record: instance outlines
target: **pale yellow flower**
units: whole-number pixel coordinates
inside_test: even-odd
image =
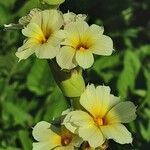
[[[37,12],[36,13],[31,19],[30,22],[22,31],[23,35],[25,35],[27,38],[24,43],[23,46],[20,47],[16,53],[16,55],[19,59],[20,60],[28,58],[28,57],[34,53],[35,53],[38,58],[52,59],[53,58],[57,55],[58,52],[60,47],[60,43],[64,37],[62,37],[61,30],[59,30],[63,24],[63,19],[62,15],[59,11],[55,10],[46,10]]]
[[[53,126],[49,123],[44,121],[40,121],[33,129],[33,133],[32,133],[35,140],[39,142],[33,142],[33,150],[74,150],[74,146],[79,147],[82,141],[77,135],[73,134],[65,128],[62,128],[60,129]]]
[[[64,120],[63,124],[71,131],[75,133],[78,133],[80,137],[82,137],[84,141],[88,141],[91,147],[95,148],[102,145],[106,140],[107,139],[112,139],[117,142],[121,144],[130,143],[132,143],[132,138],[131,134],[122,123],[127,123],[135,119],[136,118],[136,114],[135,113],[136,109],[135,105],[131,102],[128,101],[120,102],[118,97],[113,96],[110,92],[110,88],[107,86],[99,86],[95,88],[93,84],[92,85],[88,85],[85,91],[81,96],[80,99],[80,103],[86,111],[79,110],[70,112],[66,117]]]
[[[110,37],[103,35],[103,31],[104,31],[103,27],[101,27],[97,25],[94,24],[90,26],[84,21],[75,21],[77,22],[72,22],[68,24],[64,27],[64,32],[67,34],[64,42],[62,42],[63,47],[61,49],[56,58],[57,62],[62,69],[71,69],[77,66],[78,65],[82,67],[83,68],[87,68],[91,67],[94,61],[94,59],[93,54],[102,55],[111,55],[113,50],[113,43]]]

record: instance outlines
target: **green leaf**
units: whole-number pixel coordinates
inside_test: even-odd
[[[12,73],[14,74],[12,75],[20,74],[24,74],[25,72],[28,73],[31,67],[31,63],[32,63],[31,59],[27,59],[27,60],[22,61],[18,63],[17,61],[17,65],[14,69]],[[15,58],[16,58],[16,57],[15,56]]]
[[[20,107],[19,105],[15,104],[11,103],[13,102],[8,102],[6,100],[4,104],[3,102],[3,107],[6,112],[7,113],[11,115],[15,121],[15,123],[22,124],[22,123],[31,121],[32,117],[26,112],[21,108]]]
[[[0,4],[4,5],[4,6],[9,8],[13,6],[14,6],[14,5],[16,1],[17,0],[1,0],[0,3]]]
[[[31,147],[32,143],[30,139],[29,134],[27,131],[22,130],[20,131],[19,132],[19,136],[22,146],[24,150],[28,150],[32,149],[32,145]]]
[[[141,89],[137,89],[133,91],[134,94],[141,97],[145,97],[146,93],[146,90]]]
[[[123,36],[125,37],[129,37],[136,38],[139,31],[141,31],[141,28],[132,28],[128,29],[125,31]]]
[[[0,25],[7,24],[11,16],[8,10],[9,9],[7,9],[0,4]]]
[[[150,107],[150,71],[148,69],[144,69],[144,73],[146,80],[147,89],[145,101],[146,102],[149,104]]]
[[[51,94],[48,98],[48,101],[46,105],[47,106],[46,111],[44,116],[44,120],[47,120],[48,121],[58,117],[62,114],[62,112],[68,108],[68,103],[66,99],[64,97],[60,89],[56,86],[54,90],[53,90]]]
[[[113,72],[109,70],[107,73],[107,71],[103,72],[99,72],[100,79],[101,77],[103,79],[105,83],[107,83],[112,80],[113,77],[114,79],[114,75]]]
[[[0,150],[20,150],[20,148],[12,147],[8,146],[7,148],[1,148],[0,146]]]
[[[16,15],[20,17],[24,16],[25,15],[30,12],[31,9],[35,8],[39,8],[40,4],[39,0],[30,0],[26,1],[26,2],[23,6],[17,13]]]
[[[1,100],[3,101],[4,100],[10,100],[14,99],[12,100],[16,99],[16,89],[17,85],[15,83],[11,85],[7,85],[6,81],[3,86],[5,85],[4,89],[3,90],[1,94],[0,92],[1,96]]]
[[[121,64],[120,62],[120,58],[119,60],[120,56],[118,55],[114,55],[112,56],[106,57],[102,57],[95,62],[92,68],[100,77],[101,79],[102,77],[107,84],[114,76],[114,71],[111,70],[113,69]]]
[[[134,52],[127,50],[129,51],[126,51],[124,59],[124,66],[123,70],[119,76],[117,84],[118,92],[119,90],[119,95],[123,97],[124,98],[126,98],[128,93],[129,88],[131,90],[133,90],[134,89],[135,83],[136,78],[141,66],[140,62],[138,58]]]
[[[144,114],[146,118],[146,120],[149,119],[150,121],[150,109],[149,108],[145,108],[144,110]]]
[[[16,56],[15,57],[14,53],[10,52],[12,53],[9,53],[5,55],[1,55],[0,58],[0,69],[5,69],[10,75],[10,70],[12,70],[13,66],[17,63]],[[6,61],[7,60],[9,61]]]
[[[112,55],[114,56],[104,57],[99,58],[101,59],[96,60],[92,68],[93,69],[98,73],[102,72],[101,71],[101,70],[109,68],[111,68],[118,65],[119,63],[119,55]]]
[[[147,126],[145,127],[146,126],[141,123],[140,124],[140,131],[142,135],[142,136],[146,141],[150,142],[150,133],[149,135],[150,131],[150,121],[149,121]]]
[[[150,56],[150,45],[144,45],[140,47],[136,52],[140,59],[142,60],[146,57]]]
[[[0,95],[4,94],[3,93],[3,91],[5,86],[3,85],[5,85],[5,81],[2,79],[0,79]]]
[[[31,70],[28,75],[27,81],[27,85],[28,89],[37,94],[38,95],[43,95],[47,93],[49,90],[51,85],[52,87],[54,83],[53,77],[49,68],[48,64],[46,60],[43,60],[37,59],[34,64]]]

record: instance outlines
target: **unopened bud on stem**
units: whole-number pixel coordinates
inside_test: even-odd
[[[62,91],[64,95],[65,96],[71,98],[75,97],[79,97],[83,92],[85,88],[85,85],[84,80],[82,76],[82,70],[80,68],[76,68],[68,71],[64,71],[60,69],[60,67],[56,64],[57,63],[53,61],[49,61],[50,67],[51,69],[55,80]]]

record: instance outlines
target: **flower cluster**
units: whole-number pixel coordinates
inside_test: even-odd
[[[92,84],[87,86],[80,98],[81,109],[69,112],[65,117],[61,125],[66,127],[63,130],[69,129],[66,135],[61,135],[58,131],[58,133],[51,128],[49,123],[45,122],[41,122],[36,125],[33,129],[33,135],[35,139],[40,142],[33,144],[34,150],[43,149],[45,150],[56,149],[63,146],[66,150],[71,150],[75,147],[78,147],[84,141],[88,141],[88,148],[95,149],[103,145],[107,140],[112,139],[118,143],[123,144],[132,143],[132,138],[131,134],[122,123],[128,123],[136,118],[136,109],[135,105],[131,102],[127,101],[121,102],[119,98],[114,96],[115,95],[110,94],[110,88],[107,86],[98,86],[96,87]],[[75,140],[77,143],[79,144],[75,144]],[[68,145],[70,148],[68,149]]]
[[[110,93],[111,89],[107,86],[100,86],[95,87],[93,84],[89,84],[84,90],[80,97],[75,98],[74,101],[78,101],[79,107],[72,110],[62,115],[61,124],[57,125],[43,121],[39,122],[33,129],[33,137],[37,142],[33,142],[33,150],[73,150],[79,147],[86,150],[105,149],[101,147],[107,147],[107,141],[111,139],[121,144],[132,143],[132,138],[131,134],[123,124],[124,123],[128,123],[136,118],[136,107],[132,102],[126,101],[121,102],[119,97],[116,97]],[[94,62],[94,58],[93,54],[107,56],[112,54],[113,50],[113,43],[111,38],[103,34],[104,32],[104,28],[100,26],[93,24],[89,26],[86,20],[86,15],[81,14],[77,15],[71,12],[64,14],[60,11],[55,9],[45,10],[35,9],[30,12],[30,14],[20,19],[20,23],[24,27],[22,30],[23,35],[26,36],[23,46],[20,47],[16,53],[16,55],[20,60],[27,59],[30,55],[35,54],[37,58],[44,59],[53,59],[53,62],[57,63],[60,71],[65,70],[70,70],[78,68],[86,69],[92,66]],[[66,89],[70,89],[70,85],[75,86],[72,82],[67,85]]]
[[[23,35],[26,36],[23,46],[20,47],[16,53],[16,55],[20,60],[28,58],[31,55],[35,53],[36,56],[41,59],[52,59],[56,57],[56,60],[59,66],[63,69],[71,69],[79,66],[85,69],[91,67],[94,62],[93,54],[102,55],[111,55],[113,50],[113,43],[110,37],[103,35],[104,28],[94,24],[89,26],[85,20],[87,16],[83,15],[77,15],[69,12],[65,14],[57,10],[44,10],[42,11],[34,9],[36,10],[30,12],[29,16],[24,17],[19,21],[25,24],[24,28],[22,31]]]

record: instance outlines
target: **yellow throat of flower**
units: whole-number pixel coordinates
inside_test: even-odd
[[[50,37],[52,33],[53,32],[47,31],[45,34],[44,31],[42,35],[41,33],[38,38],[39,43],[42,44],[46,43],[47,41]]]
[[[95,119],[94,117],[94,122],[95,122],[97,126],[101,126],[106,124],[105,121],[105,119],[100,117],[96,117]]]
[[[89,47],[87,43],[84,44],[80,43],[76,46],[76,50],[83,51],[84,51],[89,49]]]

